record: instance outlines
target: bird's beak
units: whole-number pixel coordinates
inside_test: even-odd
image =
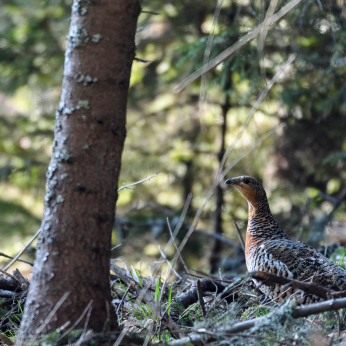
[[[234,180],[230,178],[231,179],[227,179],[225,182],[225,184],[230,184],[234,185],[235,183],[235,181]]]

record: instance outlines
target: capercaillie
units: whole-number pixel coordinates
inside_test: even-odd
[[[338,291],[346,290],[346,271],[321,254],[315,249],[299,241],[294,240],[285,234],[283,230],[279,227],[274,219],[270,210],[265,190],[259,181],[252,177],[246,176],[241,176],[224,181],[227,184],[231,184],[240,191],[247,200],[248,204],[248,223],[246,236],[245,255],[247,268],[249,272],[256,271],[262,271],[271,273],[280,276],[313,283],[328,288]],[[279,285],[269,286],[264,285],[260,281],[253,279],[257,287],[266,295],[270,298],[278,302],[286,299],[293,294],[297,295],[298,302],[305,304],[321,300],[321,298],[311,295],[306,294],[294,288]]]

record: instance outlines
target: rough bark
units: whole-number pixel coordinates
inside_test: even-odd
[[[230,103],[229,90],[231,86],[231,82],[230,71],[225,82],[224,89],[225,96],[224,101],[222,105],[222,116],[223,122],[221,126],[221,142],[218,154],[218,161],[220,165],[225,151],[225,139],[227,128],[227,113],[231,107]],[[222,209],[224,202],[223,190],[219,184],[215,191],[215,199],[216,207],[214,215],[213,232],[216,234],[220,235],[223,233],[222,224]],[[211,272],[215,272],[218,270],[220,259],[220,254],[222,243],[217,237],[214,241],[211,253],[210,262]]]
[[[47,175],[47,188],[41,234],[38,242],[36,259],[23,319],[16,345],[31,343],[33,336],[42,328],[41,334],[48,334],[69,321],[69,326],[76,322],[91,301],[92,311],[87,326],[95,331],[104,331],[117,325],[111,305],[111,299],[109,283],[111,235],[114,218],[122,150],[126,134],[126,106],[132,62],[135,55],[134,39],[140,7],[139,0],[73,0],[72,14],[65,60],[61,100],[56,113],[56,123],[52,156]],[[50,319],[49,314],[66,292],[70,293]],[[84,324],[86,318],[82,318],[79,326]]]

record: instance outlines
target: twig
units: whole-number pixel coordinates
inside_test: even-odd
[[[280,19],[303,0],[292,0],[274,15],[265,21],[250,32],[237,41],[236,43],[229,47],[224,51],[212,60],[206,65],[201,67],[185,79],[178,85],[174,88],[174,92],[178,93],[184,89],[195,80],[212,69],[231,56],[235,52],[258,35],[259,35],[263,27],[269,27]]]
[[[60,340],[66,335],[69,333],[78,325],[85,315],[92,307],[93,300],[91,300],[87,305],[85,309],[84,310],[81,315],[70,328],[65,331],[58,339],[59,340]]]
[[[268,26],[263,26],[261,29],[259,36],[258,42],[258,46],[259,60],[262,60],[263,54],[264,45],[266,38],[268,30]],[[275,10],[278,2],[278,0],[271,0],[271,1],[268,8],[264,22],[266,22],[269,18],[273,16]],[[264,75],[263,73],[263,77],[265,77]]]
[[[218,0],[217,4],[216,5],[213,17],[213,22],[211,31],[208,36],[208,39],[203,59],[203,63],[204,67],[208,62],[210,57],[211,50],[213,43],[215,33],[215,29],[217,24],[220,12],[222,6],[223,0]],[[202,75],[200,91],[199,102],[199,106],[200,118],[204,120],[204,108],[206,96],[207,80],[207,75],[206,73]]]
[[[48,315],[45,319],[43,323],[37,329],[29,345],[32,345],[35,341],[38,336],[48,324],[55,314],[62,304],[63,304],[70,294],[70,292],[65,292],[61,299],[57,302],[53,309],[52,309]]]
[[[122,340],[125,336],[126,335],[129,328],[130,327],[124,326],[122,330],[120,335],[119,336],[116,340],[114,344],[112,345],[115,346],[119,346]]]
[[[83,329],[83,332],[78,341],[77,346],[81,345],[82,342],[88,340],[92,337],[93,333],[93,331],[91,330],[87,331],[87,327],[90,319],[90,317],[92,310],[92,306],[89,307],[86,318]]]
[[[204,320],[206,318],[205,303],[204,303],[202,287],[201,286],[201,282],[199,278],[197,281],[197,290],[198,300],[201,308],[201,312]]]
[[[177,297],[177,298],[186,310],[186,308],[187,308],[198,301],[198,290],[197,286],[192,286],[188,291],[183,293]],[[217,291],[217,293],[221,292],[225,289],[224,285],[217,281],[213,281],[212,279],[201,279],[203,280],[197,280],[197,282],[199,281],[199,284],[201,292],[207,292],[205,291],[213,292]]]
[[[222,159],[217,173],[214,179],[212,186],[203,201],[196,213],[192,224],[190,228],[182,241],[174,258],[173,263],[175,263],[186,243],[191,235],[197,227],[200,217],[204,208],[207,204],[214,193],[216,188],[224,178],[227,173],[243,158],[265,139],[274,133],[281,128],[285,126],[285,124],[281,124],[266,133],[257,140],[256,140],[254,144],[243,153],[234,160],[224,169],[223,168],[230,153],[237,142],[245,130],[250,120],[264,99],[271,88],[277,80],[282,72],[293,62],[296,56],[295,54],[291,54],[289,58],[281,67],[268,84],[265,89],[261,92],[259,97],[250,111],[246,120],[238,134],[232,143],[227,149]],[[292,0],[291,3],[296,0]]]
[[[20,283],[21,287],[23,290],[27,290],[29,287],[29,283],[23,276],[18,269],[14,269],[16,270],[13,273],[13,277]]]
[[[198,233],[215,238],[225,243],[226,244],[231,246],[237,249],[239,248],[240,250],[240,246],[229,239],[219,234],[210,232],[204,230],[198,229],[197,229],[193,232]]]
[[[153,333],[152,334],[153,328],[155,323],[154,320],[150,319],[145,325],[144,327],[146,327],[149,323],[149,327],[147,331],[147,335],[145,340],[143,344],[143,346],[147,346],[149,342],[151,337],[152,337]]]
[[[5,336],[6,335],[0,334],[0,340],[3,344],[11,346],[12,345],[14,345],[14,341],[13,343],[12,340]]]
[[[292,315],[294,318],[305,317],[316,314],[321,313],[328,311],[332,311],[341,309],[346,307],[346,298],[339,298],[337,299],[333,299],[327,300],[323,302],[308,305],[304,306],[294,309]]]
[[[117,190],[118,192],[125,188],[127,188],[131,186],[139,184],[149,180],[157,176],[159,172],[158,172],[153,175],[149,177],[133,183],[126,185],[123,183],[123,185]]]
[[[17,292],[1,289],[0,290],[0,297],[5,298],[12,298],[17,295],[20,295],[20,293],[15,293]]]
[[[346,297],[346,292],[345,290],[343,291],[336,291],[329,293],[328,299],[329,298],[335,298],[333,299],[339,298]]]
[[[222,173],[220,178],[215,178],[214,182],[212,186],[200,207],[197,211],[193,222],[189,230],[182,241],[175,256],[173,261],[175,262],[179,256],[180,253],[186,244],[189,238],[196,228],[198,224],[200,217],[205,206],[206,206],[213,194],[217,185],[224,177],[229,171],[232,168],[243,158],[257,146],[263,141],[274,133],[278,130],[285,126],[285,124],[280,124],[280,125],[271,130],[266,133],[261,137],[249,148],[244,152],[236,159],[232,161]]]
[[[25,263],[30,265],[33,266],[33,263],[25,260],[19,259],[17,259],[17,261]],[[14,259],[14,257],[10,256],[0,252],[0,256],[11,259]]]
[[[245,243],[239,228],[235,220],[233,220],[233,222],[237,232],[239,240],[242,246],[243,251],[245,252]]]
[[[170,234],[171,238],[172,236],[174,247],[175,245],[176,250],[178,250],[178,247],[175,241],[171,227],[169,222],[169,218],[167,216],[167,223]],[[180,256],[180,260],[184,267],[187,273],[189,272],[189,271],[181,255]],[[192,197],[192,194],[191,195]]]
[[[111,261],[110,261],[111,269],[115,274],[119,276],[119,278],[129,286],[130,286],[130,290],[134,292],[138,297],[143,296],[142,299],[163,323],[174,337],[179,338],[184,337],[184,333],[176,323],[167,315],[162,313],[161,309],[153,299],[148,293],[146,288],[142,288],[139,283],[134,280],[126,275],[125,271],[116,265]]]
[[[182,226],[187,213],[187,211],[191,202],[193,196],[192,193],[189,193],[184,204],[183,210],[181,214],[178,222],[172,234],[171,233],[171,237],[165,247],[165,252],[167,252],[174,243],[175,245],[175,240]],[[160,265],[159,265],[155,268],[154,273],[154,277],[158,271],[160,267]],[[167,275],[167,280],[170,279],[171,273],[170,269]],[[173,268],[176,262],[176,259],[174,258],[174,259],[172,264]],[[182,258],[181,257],[178,247],[177,252],[179,255],[178,257]],[[161,255],[160,261],[162,260],[162,256]]]
[[[308,305],[293,309],[292,312],[292,317],[295,318],[305,317],[316,314],[322,313],[328,311],[332,311],[341,309],[346,307],[346,298],[341,298],[337,299],[333,299],[318,303]],[[242,332],[251,328],[265,320],[267,317],[264,316],[246,321],[236,323],[229,327],[210,329],[215,334],[225,334]],[[176,340],[169,343],[170,346],[178,346],[189,345],[189,343],[196,344],[212,339],[210,336],[206,336],[203,334],[209,333],[205,328],[201,328],[194,332],[190,334],[186,337],[179,340]]]
[[[148,60],[135,57],[134,60],[138,62],[144,63],[148,63],[152,62]]]
[[[14,257],[12,261],[2,270],[7,271],[10,266],[16,262],[19,258],[26,250],[36,238],[40,233],[42,229],[41,227],[31,239],[23,248],[18,254],[18,255]]]
[[[158,245],[158,247],[162,257],[163,257],[171,271],[173,271],[176,276],[177,276],[179,280],[183,280],[182,278],[175,270],[172,266],[170,262],[167,258],[163,251],[162,250],[160,245]]]
[[[155,15],[159,15],[159,13],[157,12],[150,11],[146,11],[142,10],[141,13],[145,13]]]
[[[0,273],[1,273],[7,276],[20,283],[21,285],[21,283],[17,278],[1,269],[0,268]]]
[[[128,293],[130,289],[131,283],[127,288],[117,308],[116,314],[118,315],[118,313]]]
[[[257,271],[250,273],[252,278],[263,281],[262,283],[269,286],[274,284],[278,284],[285,285],[304,291],[306,293],[315,295],[324,299],[328,299],[332,293],[336,293],[336,291],[311,283],[300,281],[279,276],[266,272]]]

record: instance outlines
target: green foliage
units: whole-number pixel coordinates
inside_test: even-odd
[[[335,250],[331,256],[331,259],[333,262],[341,267],[346,270],[345,255],[345,249],[344,247],[340,247],[342,248]]]
[[[328,192],[329,181],[338,181],[332,195],[337,197],[345,183],[345,148],[344,129],[346,125],[345,68],[346,23],[341,7],[326,1],[321,10],[317,1],[299,5],[268,31],[263,52],[259,53],[256,39],[247,44],[207,75],[207,90],[204,116],[198,109],[200,79],[178,95],[172,92],[174,86],[188,74],[202,66],[208,35],[211,31],[215,1],[151,1],[143,0],[142,9],[159,12],[158,16],[141,13],[137,36],[137,57],[150,60],[150,65],[134,61],[128,107],[128,133],[123,158],[120,184],[141,180],[153,172],[160,171],[158,177],[133,188],[120,191],[117,207],[118,221],[114,241],[123,243],[113,253],[130,255],[133,262],[143,260],[143,249],[151,260],[160,254],[154,248],[166,242],[170,236],[166,222],[168,216],[174,229],[187,196],[194,194],[184,225],[177,238],[179,243],[212,183],[217,167],[221,140],[222,106],[226,97],[230,97],[230,109],[227,116],[226,146],[230,145],[243,125],[260,92],[291,53],[298,54],[295,62],[274,85],[230,154],[229,162],[249,148],[255,140],[281,122],[286,122],[285,129],[258,146],[232,169],[230,176],[249,174],[264,180],[272,208],[282,227],[291,230],[309,230],[315,219],[321,219],[321,205],[330,203],[320,198],[311,203],[307,216],[302,219],[301,212],[312,190]],[[38,226],[45,186],[45,172],[48,165],[53,136],[54,114],[60,92],[66,35],[68,31],[71,0],[12,0],[0,5],[0,176],[4,188],[0,193],[0,218],[5,221],[0,225],[0,232],[11,236],[6,245],[13,241],[12,234],[32,234]],[[209,60],[215,57],[261,22],[268,3],[255,0],[249,6],[240,1],[224,2],[221,8]],[[223,217],[223,228],[226,236],[238,240],[231,219],[246,220],[246,203],[237,193],[226,193]],[[183,251],[184,258],[190,265],[207,268],[206,256],[211,244],[201,235],[193,235]],[[212,199],[202,213],[199,228],[212,231],[215,203]],[[334,216],[339,222],[345,218],[345,206],[341,204]],[[27,195],[33,196],[28,203]]]

